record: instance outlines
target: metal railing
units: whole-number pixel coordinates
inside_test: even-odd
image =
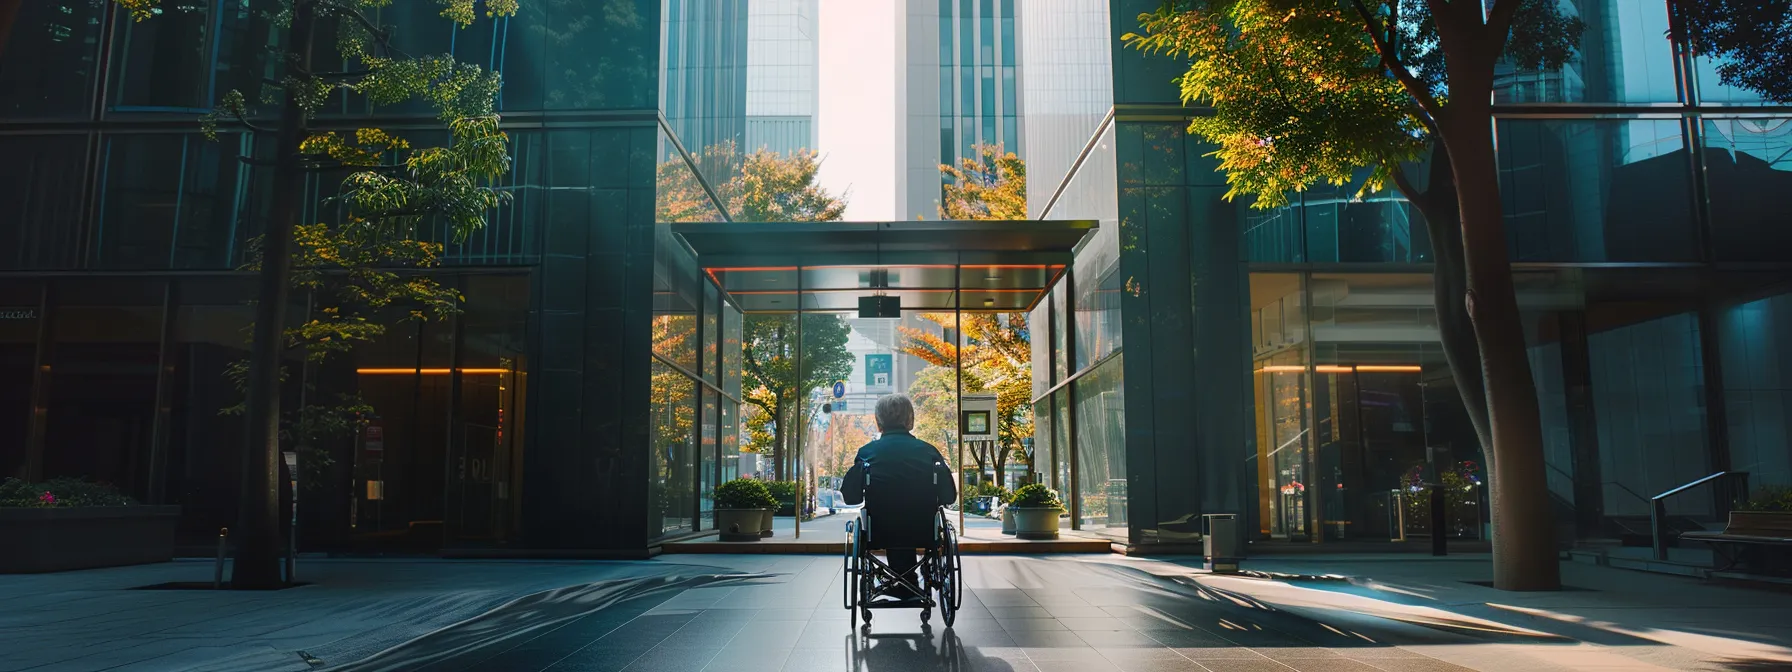
[[[1651,528],[1655,560],[1668,561],[1667,516],[1667,500],[1708,484],[1718,484],[1720,497],[1717,501],[1734,508],[1740,498],[1747,495],[1748,472],[1732,471],[1720,471],[1669,490],[1650,498],[1651,510]],[[1727,515],[1728,510],[1721,510],[1716,513],[1720,517]]]

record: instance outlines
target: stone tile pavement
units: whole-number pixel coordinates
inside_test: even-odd
[[[183,563],[37,576],[0,576],[0,671],[27,670],[554,670],[825,670],[1154,671],[1393,672],[1441,670],[1792,670],[1792,601],[1787,595],[1587,566],[1566,565],[1568,583],[1585,591],[1514,595],[1463,582],[1486,578],[1486,558],[1346,558],[1254,559],[1246,567],[1296,574],[1347,574],[1353,578],[1275,580],[1207,575],[1175,562],[1108,556],[966,556],[966,601],[955,627],[921,623],[915,610],[882,610],[868,628],[854,631],[841,604],[839,560],[828,556],[669,556],[646,562],[311,561],[300,567],[310,586],[270,593],[143,591],[126,588],[208,573],[209,564]]]

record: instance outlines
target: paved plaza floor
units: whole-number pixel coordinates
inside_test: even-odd
[[[300,566],[308,585],[269,593],[137,590],[136,586],[209,577],[209,563],[191,562],[35,576],[0,576],[0,671],[196,670],[341,671],[455,670],[578,671],[614,670],[865,671],[955,670],[1010,671],[1415,672],[1437,670],[1792,670],[1792,595],[1581,565],[1564,565],[1568,592],[1511,594],[1472,583],[1489,575],[1486,557],[1349,556],[1251,559],[1260,576],[1215,576],[1182,562],[1103,555],[965,557],[965,606],[953,628],[922,623],[916,610],[880,610],[869,627],[854,629],[842,604],[839,558],[827,556],[704,555],[631,562],[317,560]]]

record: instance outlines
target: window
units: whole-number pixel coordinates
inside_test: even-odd
[[[1604,262],[1609,261],[1689,261],[1698,259],[1700,246],[1693,220],[1691,168],[1680,120],[1533,120],[1501,119],[1497,124],[1500,154],[1498,158],[1505,213],[1514,261]]]
[[[0,117],[23,118],[85,117],[90,101],[90,87],[93,80],[104,4],[79,0],[32,0],[12,3],[14,13],[10,33],[0,54]]]
[[[223,134],[214,142],[196,134],[115,135],[105,139],[105,186],[99,205],[99,225],[91,244],[98,267],[112,269],[184,268],[221,270],[231,268],[239,238],[244,237],[238,226],[242,208],[238,187],[248,168],[238,159],[242,136]]]
[[[0,202],[10,204],[0,212],[0,239],[7,242],[0,246],[0,269],[72,269],[79,259],[80,227],[74,225],[83,221],[83,186],[86,181],[86,148],[90,138],[85,134],[47,135],[33,136],[0,136],[0,154],[7,157],[11,177],[0,181]]]

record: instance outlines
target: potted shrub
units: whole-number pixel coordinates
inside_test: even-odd
[[[722,484],[716,488],[715,501],[715,520],[722,541],[755,541],[763,538],[763,532],[769,530],[769,516],[778,503],[764,483],[752,479],[738,478]]]
[[[1031,484],[1022,487],[1014,492],[1008,508],[1013,513],[1015,533],[1019,539],[1044,540],[1058,539],[1059,534],[1059,516],[1063,510],[1063,503],[1056,491],[1042,484]]]
[[[6,551],[0,554],[0,573],[37,573],[164,562],[172,560],[180,506],[141,506],[108,485],[73,479],[55,479],[41,483],[30,483],[9,477],[0,483],[0,539],[4,539]]]
[[[800,487],[796,481],[772,481],[767,484],[771,496],[777,501],[776,516],[796,516],[796,505],[799,498]]]

